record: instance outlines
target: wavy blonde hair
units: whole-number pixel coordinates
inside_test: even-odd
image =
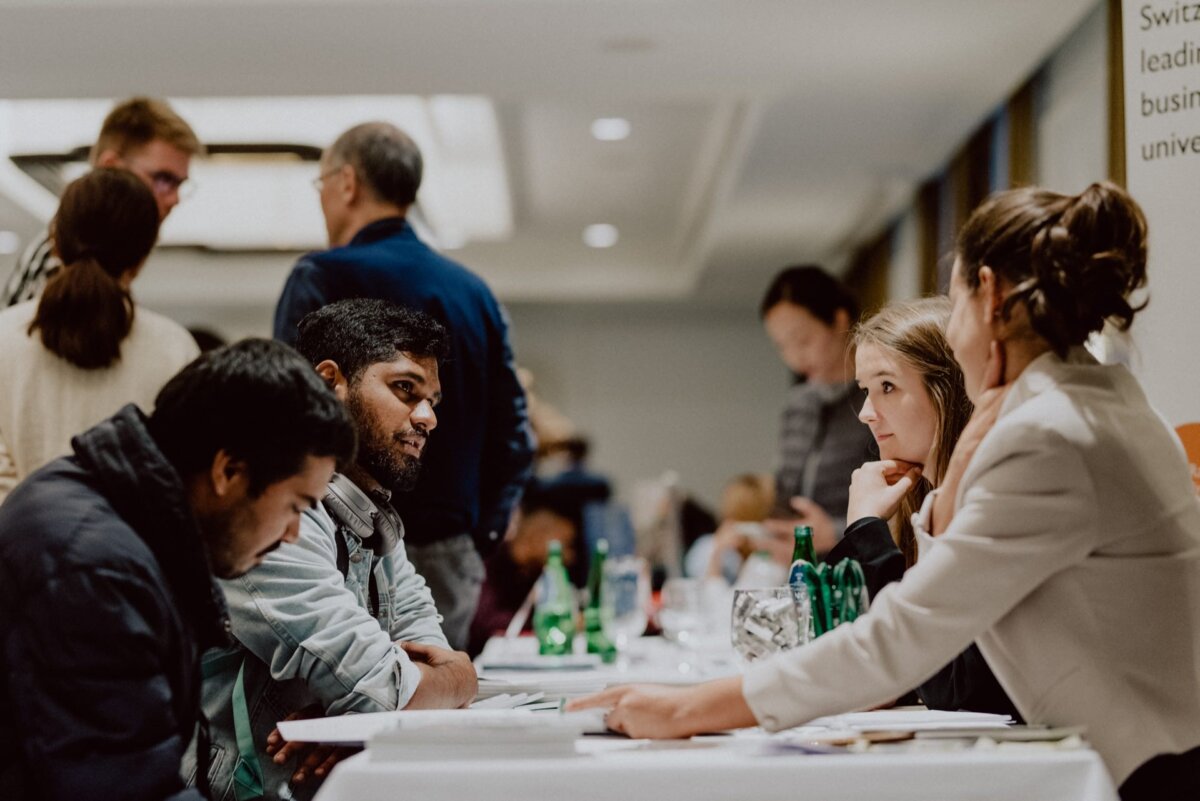
[[[895,518],[890,522],[896,542],[909,566],[915,563],[917,550],[910,516],[920,508],[926,495],[939,484],[946,471],[952,451],[973,410],[966,393],[962,372],[944,335],[952,306],[947,297],[941,296],[914,300],[892,302],[854,329],[853,341],[856,348],[864,344],[874,345],[899,358],[918,371],[937,416],[930,463],[925,465],[921,477],[902,502]]]

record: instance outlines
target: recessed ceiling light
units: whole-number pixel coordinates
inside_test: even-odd
[[[16,253],[20,245],[20,239],[15,232],[8,230],[0,230],[0,255],[10,255]]]
[[[586,245],[593,248],[608,248],[614,246],[619,238],[619,233],[617,228],[611,224],[601,223],[587,226],[583,233],[583,239]]]
[[[601,141],[618,141],[626,139],[630,135],[631,126],[628,120],[620,117],[604,117],[595,119],[591,126],[591,132],[594,138]]]

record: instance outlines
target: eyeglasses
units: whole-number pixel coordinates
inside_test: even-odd
[[[312,185],[318,192],[322,191],[325,184],[325,180],[329,177],[341,171],[343,165],[338,166],[330,169],[325,172],[320,174],[312,180]]]
[[[166,195],[172,192],[177,192],[181,201],[192,195],[196,187],[195,182],[186,177],[181,177],[169,171],[161,170],[148,175],[153,191],[158,195]]]

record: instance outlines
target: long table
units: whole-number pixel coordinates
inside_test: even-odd
[[[577,756],[554,759],[457,760],[410,762],[373,760],[369,750],[337,766],[317,796],[317,801],[391,801],[401,799],[428,801],[524,801],[561,798],[576,801],[758,801],[849,800],[930,801],[954,799],[986,801],[1117,801],[1117,795],[1099,756],[1088,748],[1070,751],[1018,751],[828,755],[769,755],[732,737],[653,742],[585,736],[576,742]]]
[[[913,743],[876,747],[864,753],[807,754],[778,747],[784,738],[752,730],[735,734],[658,742],[610,736],[582,736],[575,741],[575,754],[549,758],[535,753],[520,757],[429,760],[386,759],[368,750],[338,765],[317,795],[318,801],[390,801],[394,799],[519,801],[559,798],[583,801],[784,801],[856,799],[908,801],[964,799],[978,801],[1117,801],[1116,789],[1097,754],[1085,746],[1069,750],[1006,743],[993,749],[939,750],[944,745]],[[536,658],[536,645],[529,639],[490,642],[479,662],[481,675],[529,683],[540,675],[562,681],[564,676],[593,677],[607,685],[646,680],[687,684],[738,671],[738,663],[727,645],[718,641],[700,649],[683,649],[653,637],[633,643],[621,663],[585,671],[490,672],[485,665]]]

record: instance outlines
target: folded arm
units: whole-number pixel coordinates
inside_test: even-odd
[[[240,578],[223,583],[237,639],[267,665],[276,681],[301,678],[329,714],[394,710],[406,706],[422,677],[387,629],[361,605],[338,568],[333,523],[323,509],[305,512],[302,518],[300,539],[269,554],[260,566]]]

